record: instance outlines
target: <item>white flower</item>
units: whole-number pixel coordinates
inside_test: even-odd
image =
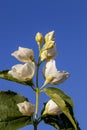
[[[9,71],[8,74],[15,78],[19,80],[24,81],[32,79],[32,78],[34,75],[35,70],[35,66],[34,62],[27,62],[29,63],[22,64],[18,64],[13,66],[12,68],[13,69]]]
[[[20,112],[24,115],[27,116],[33,116],[34,110],[34,106],[30,103],[26,101],[25,101],[21,103],[18,103],[17,105],[18,107]]]
[[[53,100],[49,100],[46,105],[45,108],[45,112],[44,110],[43,116],[45,114],[54,115],[58,115],[62,113],[62,112],[59,107]]]
[[[11,55],[18,59],[19,61],[24,62],[29,62],[29,61],[34,59],[34,53],[32,49],[25,48],[21,47],[19,47],[17,51],[14,51]]]
[[[48,83],[53,84],[55,85],[59,84],[63,82],[69,77],[69,73],[65,71],[58,71],[56,67],[55,60],[52,59],[48,61],[45,66],[43,70],[43,74],[46,80],[45,83],[48,82],[46,83],[50,82]],[[51,78],[52,76],[51,81],[48,81],[50,75]]]

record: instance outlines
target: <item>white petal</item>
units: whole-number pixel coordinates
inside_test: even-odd
[[[56,72],[57,74],[57,69],[55,64],[55,60],[52,59],[48,61],[45,66],[43,70],[43,73],[45,77],[51,76],[52,74],[53,78]]]
[[[69,73],[65,71],[57,71],[57,72],[52,82],[50,83],[53,84],[57,85],[63,82],[69,77]]]
[[[31,49],[20,47],[19,47],[17,51],[14,51],[11,55],[18,59],[19,61],[26,62],[30,62],[28,61],[33,60],[34,56],[33,50]]]
[[[20,81],[22,79],[23,80],[22,76],[21,78],[21,70],[23,66],[22,64],[19,64],[15,65],[11,68],[13,69],[9,71],[8,74],[15,78],[19,79]]]
[[[48,50],[47,52],[47,56],[52,57],[54,57],[58,54],[56,50],[56,49],[55,45],[54,47]]]

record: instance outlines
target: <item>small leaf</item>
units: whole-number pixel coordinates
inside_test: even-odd
[[[7,92],[1,91],[0,92],[0,130],[17,130],[17,129],[25,126],[29,124],[32,124],[31,117],[27,116],[25,116],[21,113],[20,112],[17,106],[17,104],[25,101],[28,101],[27,98],[26,98],[23,96],[10,91],[5,91]]]
[[[14,78],[8,74],[8,71],[10,70],[3,70],[5,71],[0,71],[0,78],[7,80],[8,80],[19,83],[25,85],[33,86],[31,85],[33,85],[32,80],[23,81],[17,80],[19,79]]]
[[[45,88],[44,91],[55,103],[59,106],[61,110],[66,116],[68,118],[72,124],[75,130],[79,130],[77,128],[75,119],[74,119],[72,107],[73,107],[73,103],[71,99],[72,98],[68,98],[70,97],[68,96],[61,90],[57,88],[47,87],[49,88]]]

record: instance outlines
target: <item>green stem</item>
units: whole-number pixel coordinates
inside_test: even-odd
[[[38,88],[38,78],[39,66],[37,64],[36,75],[36,88]]]
[[[35,88],[36,92],[35,90],[36,96],[36,104],[35,111],[34,124],[34,130],[37,130],[38,122],[38,113],[39,99],[39,92],[40,94],[39,90],[38,81],[38,76],[40,63],[40,56],[38,59],[38,63],[35,65],[37,65],[36,72],[36,90]]]
[[[35,116],[36,121],[38,118],[38,111],[39,99],[39,92],[38,83],[38,79],[39,67],[39,57],[38,60],[36,72],[36,103]]]
[[[40,89],[36,88],[36,93],[35,91],[36,95],[36,104],[35,111],[34,124],[34,130],[37,130],[38,122],[38,112],[39,100],[39,90]]]
[[[34,123],[34,130],[37,130],[37,123]]]
[[[38,120],[38,112],[39,100],[39,89],[37,87],[36,92],[36,110],[35,115],[35,119]]]
[[[36,88],[38,88],[38,78],[39,74],[38,76],[39,70],[40,62],[40,58],[39,56],[38,61],[36,71]]]
[[[33,122],[34,130],[37,130],[38,122],[38,111],[39,99],[39,89],[37,87],[35,92],[36,94],[36,100],[35,113]]]
[[[42,85],[40,89],[40,92],[43,91],[44,88],[45,86],[46,85]]]

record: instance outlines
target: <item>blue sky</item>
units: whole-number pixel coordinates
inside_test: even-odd
[[[87,2],[79,0],[42,0],[44,1],[38,0],[31,0],[33,1],[27,0],[0,0],[0,55],[0,70],[9,69],[15,64],[19,63],[17,60],[10,55],[13,51],[17,50],[19,46],[31,48],[34,50],[35,56],[37,59],[37,45],[35,41],[35,33],[40,32],[44,35],[50,31],[53,30],[55,31],[55,38],[59,55],[56,59],[56,63],[59,70],[67,70],[70,74],[70,78],[65,82],[59,86],[58,87],[63,90],[73,99],[74,103],[74,112],[82,130],[86,130],[87,128],[87,117],[86,113],[87,107],[87,100],[86,102],[87,96],[87,68],[87,33]],[[7,90],[9,89],[24,95],[24,96],[28,97],[30,101],[34,104],[35,100],[34,95],[31,89],[25,86],[0,79],[0,90]],[[47,130],[49,129],[54,130],[54,128],[43,123],[41,123],[38,128],[38,130],[42,130],[46,129]],[[40,110],[43,103],[44,102],[48,100],[48,97],[44,94],[41,95],[40,104]],[[23,128],[20,130],[25,130],[29,129],[33,130],[33,126],[28,126]]]

